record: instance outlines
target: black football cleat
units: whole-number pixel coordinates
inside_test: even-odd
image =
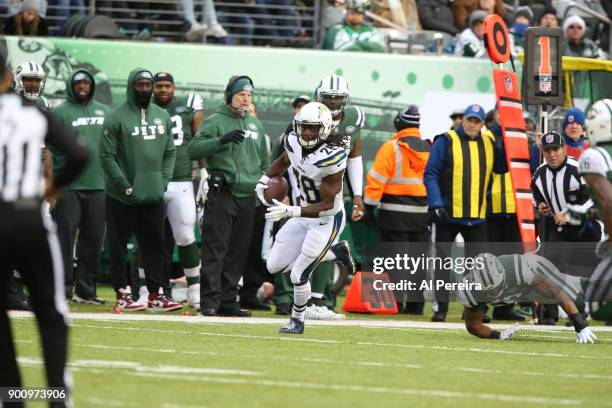
[[[291,318],[288,323],[281,327],[279,331],[279,333],[284,334],[303,334],[304,330],[304,323],[295,318]]]
[[[345,267],[349,274],[354,274],[356,271],[356,265],[354,260],[352,256],[350,246],[346,240],[343,240],[331,246],[330,250],[333,252],[337,259],[335,259]]]

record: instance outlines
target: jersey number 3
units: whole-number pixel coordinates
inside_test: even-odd
[[[309,204],[313,204],[321,201],[320,195],[315,183],[314,180],[300,174],[294,167],[293,171],[298,185],[297,186],[300,193],[301,199],[306,201]]]
[[[174,138],[174,142],[175,146],[179,146],[182,145],[184,137],[183,126],[182,118],[178,115],[171,116],[171,120],[174,126],[173,125],[172,131],[171,129]]]

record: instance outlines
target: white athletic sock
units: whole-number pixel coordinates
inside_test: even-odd
[[[190,268],[184,268],[184,272],[186,277],[188,278],[195,277],[199,277],[200,275],[200,265],[196,266],[198,267]]]
[[[144,268],[138,268],[138,270],[139,278],[144,279],[145,279],[145,272]]]
[[[321,299],[323,298],[323,294],[321,293],[312,292],[311,295],[311,297],[317,299]]]
[[[294,304],[292,310],[292,317],[302,322],[304,321],[304,315],[306,306],[310,297],[311,291],[311,285],[309,281],[303,285],[298,286],[294,286]]]

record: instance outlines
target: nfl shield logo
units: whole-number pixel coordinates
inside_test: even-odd
[[[554,138],[553,134],[548,134],[546,137],[546,143],[552,143],[554,139]]]
[[[506,92],[511,93],[513,92],[513,86],[512,79],[510,76],[506,76],[505,78],[504,76],[504,85]]]
[[[551,92],[552,88],[552,76],[543,75],[539,75],[539,91],[544,93],[548,93]]]

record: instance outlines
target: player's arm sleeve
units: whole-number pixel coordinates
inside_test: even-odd
[[[192,108],[195,112],[204,110],[203,109],[203,100],[201,96],[197,94],[193,93],[190,93],[188,97],[188,107]]]
[[[219,133],[214,120],[211,121],[210,118],[204,121],[198,130],[194,138],[190,142],[187,150],[190,160],[199,160],[204,159],[220,151],[223,147],[220,140]]]
[[[377,206],[379,204],[383,194],[384,188],[393,172],[395,164],[395,155],[390,153],[389,149],[393,149],[391,143],[386,142],[379,150],[371,167],[367,174],[367,184],[365,190],[364,204]]]
[[[358,157],[348,158],[347,161],[347,170],[349,183],[354,196],[363,196],[363,165],[362,156],[356,156]]]
[[[546,203],[546,201],[542,193],[536,183],[536,177],[540,174],[536,173],[532,179],[531,183],[531,187],[533,198],[533,203],[536,208],[542,202]]]
[[[440,187],[440,177],[446,165],[446,151],[448,144],[446,136],[440,134],[436,139],[431,149],[429,158],[425,169],[424,178],[424,183],[426,188],[428,199],[428,204],[430,208],[440,207],[444,205],[442,198]]]
[[[172,124],[170,119],[168,116],[166,123],[166,142],[162,164],[162,175],[164,183],[164,190],[165,190],[172,177],[174,169],[176,157],[176,150],[172,133],[171,134]]]
[[[68,184],[75,179],[88,162],[89,157],[88,150],[77,142],[71,131],[66,127],[52,114],[46,112],[42,112],[46,119],[48,124],[46,137],[44,142],[65,157],[65,163],[57,174],[55,174],[53,183],[54,187],[61,187]]]
[[[117,162],[117,139],[120,134],[120,124],[113,118],[106,118],[103,127],[103,134],[100,140],[100,154],[101,166],[108,179],[114,185],[122,192],[131,187],[130,183]]]

